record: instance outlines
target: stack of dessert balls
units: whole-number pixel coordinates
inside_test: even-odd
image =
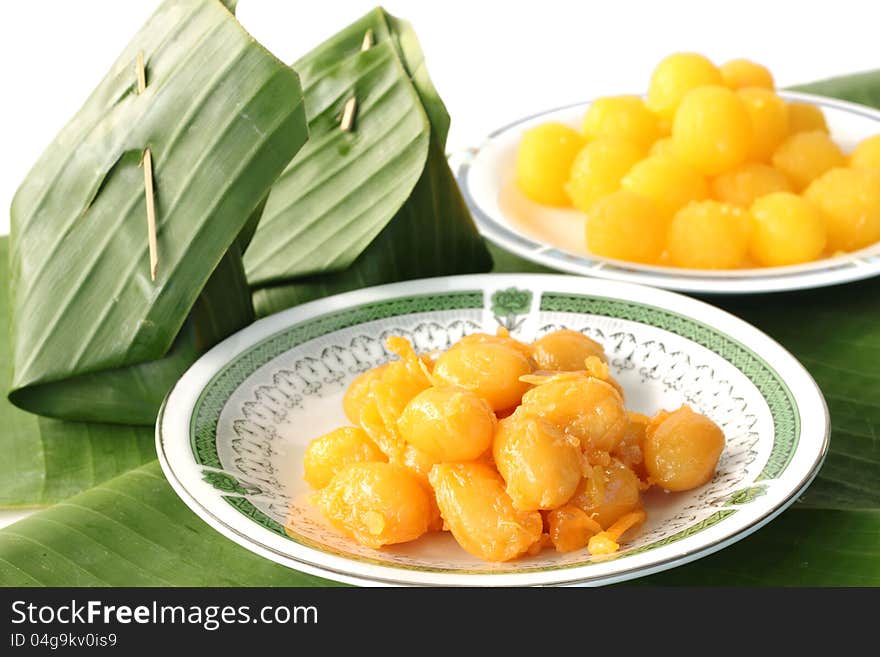
[[[832,139],[819,105],[787,101],[775,93],[773,76],[764,66],[740,58],[718,67],[700,54],[678,53],[665,58],[653,72],[646,97],[626,95],[601,98],[591,103],[579,129],[552,121],[525,130],[517,151],[516,185],[530,200],[549,206],[573,207],[585,213],[586,248],[596,255],[639,263],[697,269],[728,269],[793,265],[864,248],[880,240],[880,135],[867,138],[848,156]]]

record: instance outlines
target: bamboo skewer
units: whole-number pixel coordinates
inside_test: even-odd
[[[147,221],[151,280],[155,281],[157,276],[158,270],[157,237],[155,203],[154,193],[151,150],[148,148],[144,150],[143,160]]]
[[[357,110],[357,98],[353,96],[347,100],[343,110],[342,118],[340,123],[340,127],[343,132],[349,132],[353,129],[355,117]],[[372,29],[368,29],[365,33],[362,42],[360,50],[363,52],[368,50],[373,46],[374,42],[373,33]]]
[[[158,270],[158,258],[155,196],[151,150],[148,146],[144,151],[142,159],[142,164],[144,171],[144,179],[148,237],[150,268],[150,276],[152,281],[156,281]],[[137,86],[138,94],[142,94],[146,88],[146,74],[143,51],[139,51],[137,58]]]

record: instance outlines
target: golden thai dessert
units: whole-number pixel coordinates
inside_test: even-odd
[[[508,561],[553,546],[559,553],[585,549],[594,556],[616,553],[624,536],[646,521],[642,493],[655,486],[674,493],[700,487],[712,478],[725,443],[723,432],[713,421],[686,406],[649,417],[626,410],[623,389],[611,376],[603,346],[578,331],[562,330],[549,333],[529,344],[513,339],[504,328],[497,334],[469,334],[443,352],[419,355],[403,337],[389,337],[386,346],[399,358],[357,376],[345,393],[342,406],[350,424],[312,440],[304,457],[304,478],[315,491],[312,501],[334,528],[365,546],[376,548],[415,540],[429,532],[449,531],[463,549],[489,562]]]
[[[866,139],[849,156],[832,140],[821,108],[811,104],[786,101],[775,93],[773,76],[764,66],[740,58],[718,67],[700,54],[677,53],[666,58],[654,69],[645,98],[629,95],[600,98],[591,104],[579,128],[552,122],[532,127],[524,132],[517,153],[516,184],[526,197],[543,205],[575,208],[585,213],[585,246],[593,254],[637,263],[698,269],[729,269],[793,265],[860,249],[880,241],[880,134]]]

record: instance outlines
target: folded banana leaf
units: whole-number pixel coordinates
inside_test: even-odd
[[[253,312],[240,255],[267,192],[307,138],[299,77],[247,35],[225,4],[217,0],[166,0],[131,42],[79,112],[48,147],[17,192],[11,211],[10,283],[12,292],[12,389],[8,398],[19,407],[39,414],[74,420],[151,424],[167,390],[202,351],[252,320]],[[151,151],[157,228],[158,277],[153,281],[150,274],[143,153]],[[139,89],[135,65],[141,52],[145,61],[145,89]]]
[[[41,507],[60,501],[155,458],[153,431],[150,427],[142,427],[102,424],[72,423],[38,416],[18,409],[4,398],[0,398],[0,474],[0,508]],[[9,324],[9,298],[7,285],[0,285],[0,385],[7,387],[11,371]],[[8,237],[0,237],[0,271],[5,271],[8,251]]]
[[[245,255],[246,278],[255,289],[254,302],[260,316],[309,300],[351,289],[405,279],[489,270],[491,262],[443,154],[450,120],[442,101],[430,80],[416,36],[410,26],[378,8],[329,39],[293,65],[302,78],[311,139],[272,187],[261,222]],[[341,119],[351,98],[356,101],[355,119],[351,131],[341,130]]]

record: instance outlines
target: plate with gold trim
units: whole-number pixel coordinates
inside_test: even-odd
[[[169,393],[157,421],[157,450],[164,473],[181,499],[214,529],[251,551],[285,566],[342,582],[365,585],[512,586],[608,584],[671,568],[717,551],[759,529],[792,503],[813,480],[828,450],[829,418],[823,396],[811,377],[792,355],[758,329],[708,304],[670,292],[630,284],[562,275],[489,274],[420,280],[365,289],[311,302],[260,320],[211,349],[191,367]],[[494,331],[501,325],[525,341],[561,327],[580,331],[604,345],[612,373],[624,388],[628,408],[649,414],[687,404],[710,417],[723,429],[726,444],[713,480],[687,493],[649,492],[646,496],[647,521],[611,558],[592,559],[586,549],[562,554],[549,550],[507,563],[487,563],[463,551],[447,531],[429,534],[414,542],[375,550],[359,545],[330,528],[312,506],[303,476],[303,453],[310,440],[346,422],[340,402],[345,389],[359,373],[394,358],[383,345],[387,335],[404,335],[420,353],[444,348],[470,332]]]

